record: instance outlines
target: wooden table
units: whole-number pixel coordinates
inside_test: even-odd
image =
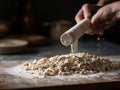
[[[19,73],[9,73],[5,70],[16,66],[19,65],[27,60],[32,60],[37,58],[55,56],[53,55],[60,54],[68,53],[70,52],[70,48],[69,47],[65,47],[60,44],[53,44],[55,45],[40,47],[33,47],[35,48],[28,47],[25,52],[21,54],[11,55],[0,55],[0,89],[12,89],[25,90],[27,89],[32,90],[40,89],[51,90],[75,90],[79,89],[90,90],[119,90],[120,88],[120,77],[119,73],[118,76],[114,78],[112,77],[105,78],[99,77],[91,78],[75,77],[71,79],[71,78],[66,77],[61,79],[59,78],[54,78],[48,77],[39,79],[35,78],[28,78],[24,77],[25,75],[22,76],[21,74],[19,77]],[[86,42],[80,42],[79,51],[83,51],[88,52],[92,54],[95,54],[99,56],[103,56],[111,59],[119,61],[120,55],[120,47],[117,45],[105,41],[101,42],[92,41],[88,41]],[[27,74],[26,75],[27,77]]]

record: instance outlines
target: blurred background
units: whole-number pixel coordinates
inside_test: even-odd
[[[0,38],[11,38],[28,40],[29,44],[29,45],[33,46],[40,45],[44,45],[48,43],[46,42],[55,43],[52,41],[59,41],[59,36],[75,24],[75,22],[74,18],[76,14],[81,7],[84,3],[95,3],[99,0],[0,0]],[[82,39],[96,39],[99,37],[100,37],[118,44],[120,44],[120,22],[118,21],[115,25],[105,32],[104,35],[101,36],[97,35],[92,36],[86,35],[83,36]]]

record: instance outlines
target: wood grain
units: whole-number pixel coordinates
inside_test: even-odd
[[[30,78],[24,77],[24,74],[23,76],[19,76],[19,75],[13,73],[13,74],[6,72],[6,69],[8,69],[16,66],[24,62],[20,61],[22,62],[18,61],[0,61],[0,88],[1,90],[6,89],[13,89],[11,90],[15,89],[22,90],[28,89],[32,90],[31,89],[35,90],[42,89],[49,90],[47,89],[52,90],[68,90],[66,89],[72,90],[76,89],[93,90],[103,90],[101,89],[108,90],[116,90],[114,89],[118,90],[119,87],[120,89],[120,76],[116,77],[118,78],[114,78],[112,77],[113,78],[108,77],[108,78],[97,77],[91,78],[71,77],[71,78],[66,76],[65,78],[46,77],[44,78]]]

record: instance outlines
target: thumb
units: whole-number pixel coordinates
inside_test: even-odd
[[[92,16],[92,12],[90,11],[91,9],[91,5],[87,4],[86,4],[83,6],[84,18],[86,18],[90,19]]]

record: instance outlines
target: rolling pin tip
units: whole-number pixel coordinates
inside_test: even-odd
[[[73,43],[73,39],[71,35],[69,34],[67,34],[65,33],[61,35],[60,39],[61,43],[65,46],[69,46]]]

